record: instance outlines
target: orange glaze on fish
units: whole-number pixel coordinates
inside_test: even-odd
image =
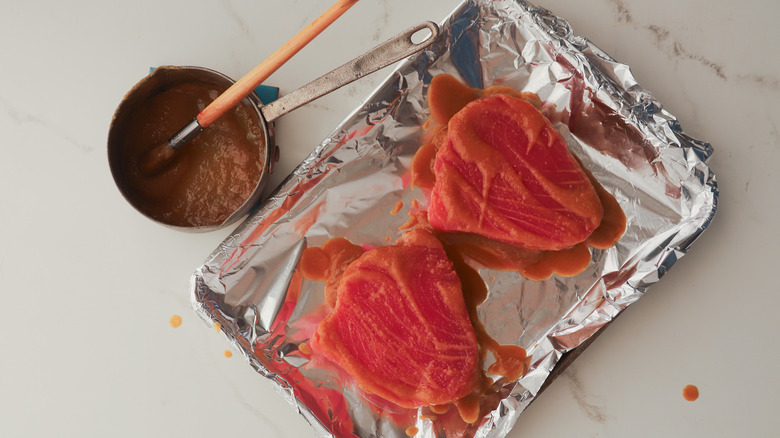
[[[475,260],[492,269],[517,271],[529,279],[542,280],[554,274],[565,276],[577,275],[585,269],[590,262],[589,246],[602,249],[612,247],[625,231],[626,217],[615,198],[603,188],[588,170],[583,167],[576,157],[572,157],[591,185],[602,213],[598,225],[580,242],[555,250],[541,250],[501,240],[502,235],[482,236],[474,232],[454,232],[440,229],[435,232],[441,240],[465,257]],[[437,153],[448,140],[448,123],[466,105],[484,96],[497,96],[503,94],[530,102],[531,106],[538,109],[542,106],[538,96],[531,93],[521,93],[508,87],[494,86],[482,91],[468,87],[448,74],[434,77],[430,86],[428,96],[432,116],[428,123],[427,143],[419,149],[411,165],[411,179],[414,186],[433,192],[436,182],[434,164]],[[408,229],[420,223],[433,229],[428,211],[419,213],[403,228]]]
[[[408,408],[453,402],[473,392],[477,384],[478,344],[463,297],[459,280],[439,241],[427,231],[419,229],[406,233],[393,245],[376,248],[366,252],[344,269],[338,282],[336,307],[319,325],[310,343],[312,349],[338,364],[357,380],[361,388],[397,405]]]
[[[482,369],[481,365],[490,353],[495,362],[487,368],[491,375],[500,375],[509,380],[516,380],[527,370],[526,353],[523,348],[513,345],[501,345],[488,334],[477,313],[477,306],[487,298],[487,288],[477,271],[470,267],[454,246],[445,244],[442,248],[459,281],[458,294],[463,300],[470,324],[474,331],[478,348],[478,355],[474,367],[475,371]],[[345,260],[351,259],[360,247],[340,238],[334,238],[325,243],[322,248],[312,247],[305,250],[301,259],[302,273],[308,279],[324,281],[339,288],[345,269],[331,269],[331,266],[339,266]],[[481,419],[483,394],[491,390],[493,380],[483,372],[478,374],[462,397],[448,401],[440,398],[430,398],[427,404],[433,414],[446,413],[452,404],[456,406],[461,418],[469,424]],[[427,244],[437,246],[430,240],[434,236],[420,227],[404,234],[397,244],[387,248],[395,248],[397,258],[408,259],[411,255],[404,251],[404,244],[419,239],[422,233]],[[403,406],[406,400],[393,400],[392,395],[388,399]],[[361,382],[361,387],[371,393],[371,386]],[[398,312],[391,312],[395,317],[404,317]],[[410,273],[397,272],[397,276],[407,275]],[[320,330],[329,331],[321,325]],[[371,348],[368,344],[361,348]],[[383,395],[374,390],[379,396]]]
[[[177,328],[182,324],[182,320],[181,316],[177,315],[172,315],[169,320],[169,325],[173,328]]]

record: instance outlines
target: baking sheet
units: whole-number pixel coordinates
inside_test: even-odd
[[[349,115],[280,186],[268,201],[228,237],[192,276],[192,305],[207,323],[219,322],[227,339],[248,359],[249,364],[275,384],[281,397],[298,408],[319,436],[406,437],[406,427],[417,426],[419,437],[460,436],[503,437],[534,398],[562,354],[578,346],[646,292],[678,260],[713,219],[718,197],[716,178],[706,162],[713,152],[711,145],[685,135],[676,119],[636,82],[627,66],[614,60],[589,41],[574,34],[565,20],[523,1],[466,1],[442,21],[442,35],[428,50],[403,63],[362,105]],[[582,274],[568,279],[554,276],[545,281],[530,281],[513,272],[479,270],[484,279],[491,278],[488,298],[478,311],[488,333],[502,343],[524,346],[532,360],[529,371],[516,382],[497,381],[496,388],[500,396],[474,427],[424,418],[421,411],[388,408],[362,393],[350,379],[300,353],[297,347],[308,339],[325,313],[323,283],[304,280],[296,268],[303,249],[320,245],[332,237],[344,237],[356,243],[377,246],[396,240],[414,199],[424,208],[427,201],[421,190],[409,188],[409,164],[423,137],[422,125],[429,116],[425,96],[431,77],[441,73],[453,74],[474,87],[505,85],[539,94],[545,109],[573,151],[620,204],[628,218],[627,231],[614,248],[592,251],[592,263]],[[404,204],[400,214],[389,214],[398,201]]]

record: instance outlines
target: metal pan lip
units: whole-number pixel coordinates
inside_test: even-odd
[[[132,116],[133,109],[139,105],[147,98],[162,90],[166,85],[178,80],[199,80],[217,84],[226,88],[236,82],[227,75],[209,68],[197,66],[179,66],[165,65],[156,68],[137,83],[125,95],[115,110],[110,123],[107,142],[107,156],[112,177],[117,188],[128,203],[137,211],[147,218],[160,225],[180,231],[198,233],[214,231],[232,225],[249,213],[259,204],[276,158],[276,150],[272,125],[268,124],[261,110],[263,104],[255,93],[251,93],[242,101],[255,111],[264,136],[262,150],[264,163],[259,179],[252,193],[242,204],[220,223],[201,226],[186,226],[170,224],[151,216],[137,204],[123,178],[121,167],[121,155],[119,151],[119,138],[122,134],[125,122]]]

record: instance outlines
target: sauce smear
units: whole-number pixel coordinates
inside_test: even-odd
[[[590,248],[605,249],[613,246],[626,230],[626,217],[616,200],[581,163],[576,157],[571,156],[571,160],[565,159],[568,170],[581,172],[595,191],[596,201],[591,198],[590,203],[598,203],[602,213],[596,227],[588,226],[589,232],[584,239],[577,238],[569,242],[583,241],[572,245],[555,250],[541,250],[507,241],[502,231],[494,230],[495,237],[489,233],[486,237],[479,234],[479,225],[453,232],[449,226],[441,227],[443,214],[454,216],[449,221],[461,221],[460,215],[453,215],[450,208],[439,208],[434,222],[430,219],[431,211],[416,212],[402,229],[410,229],[418,226],[433,229],[450,253],[456,253],[461,257],[475,261],[487,268],[508,271],[516,271],[525,277],[534,280],[544,280],[554,274],[567,277],[576,275],[586,269],[590,262]],[[484,90],[470,88],[450,75],[438,75],[432,81],[427,95],[432,116],[426,123],[426,143],[418,150],[411,164],[411,180],[413,185],[431,194],[436,190],[437,175],[435,171],[437,155],[442,149],[451,148],[448,137],[449,124],[465,106],[487,96],[507,96],[527,102],[535,109],[541,108],[539,97],[531,93],[522,93],[505,86],[492,86]],[[474,211],[485,211],[478,200],[469,204],[464,203],[464,196],[449,196],[457,204]],[[498,163],[489,165],[482,163],[470,170],[475,175],[489,174]],[[534,114],[535,123],[549,128],[549,123],[539,120],[540,114]],[[488,138],[493,134],[483,133],[476,136],[476,141],[484,137]],[[461,161],[460,155],[456,154],[453,159]],[[480,181],[479,176],[470,178]],[[456,189],[463,184],[455,184]]]

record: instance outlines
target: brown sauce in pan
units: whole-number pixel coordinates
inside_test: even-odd
[[[128,198],[140,210],[155,219],[166,224],[185,227],[219,225],[249,198],[259,181],[265,165],[264,134],[256,111],[247,104],[242,103],[226,113],[179,150],[171,164],[156,174],[148,175],[138,167],[151,148],[159,147],[189,122],[224,90],[219,86],[204,82],[190,81],[176,83],[147,99],[136,112],[128,125],[119,147],[122,153],[120,176]]]

